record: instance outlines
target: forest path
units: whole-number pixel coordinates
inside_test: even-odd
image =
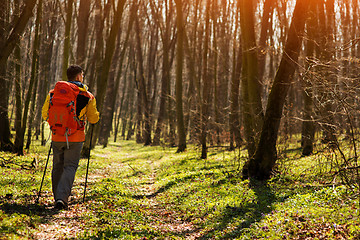
[[[171,235],[180,236],[184,239],[197,239],[200,235],[199,231],[194,224],[189,221],[185,220],[183,216],[173,209],[173,206],[165,204],[158,200],[158,196],[162,191],[162,189],[157,189],[156,184],[156,174],[157,170],[153,161],[149,160],[147,163],[149,167],[150,173],[145,181],[141,186],[137,186],[138,188],[137,192],[141,193],[134,196],[135,198],[140,199],[146,210],[147,208],[148,216],[151,220],[150,227],[155,230],[161,232],[162,235],[171,236]]]
[[[129,188],[133,199],[137,201],[141,208],[147,210],[142,212],[144,218],[148,219],[148,227],[160,237],[156,239],[171,239],[167,236],[175,236],[182,239],[195,239],[200,236],[199,230],[190,222],[185,220],[183,216],[173,209],[171,205],[167,205],[158,200],[158,195],[162,192],[157,189],[156,180],[157,164],[150,158],[142,162],[146,170],[144,174],[133,174],[132,178],[136,175],[136,179],[131,180],[132,184]],[[53,207],[52,193],[48,191],[42,194],[42,198],[41,202],[45,209],[41,215],[42,219],[42,223],[38,226],[37,230],[33,235],[33,239],[76,239],[88,230],[86,216],[93,214],[87,204],[87,199],[84,204],[82,201],[85,177],[80,175],[75,181],[73,191],[68,210],[57,211]],[[87,195],[91,190],[91,186],[98,184],[100,179],[108,177],[120,170],[126,168],[135,173],[136,170],[128,163],[117,162],[110,167],[103,168],[98,171],[89,172]],[[90,200],[93,205],[95,200]],[[142,184],[135,184],[140,181]],[[106,158],[106,155],[101,156]]]

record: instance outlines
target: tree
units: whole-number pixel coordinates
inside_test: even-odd
[[[7,82],[5,77],[6,73],[7,60],[10,55],[13,51],[21,36],[24,31],[28,21],[32,15],[32,11],[37,1],[38,0],[27,0],[21,14],[19,18],[15,18],[11,24],[9,29],[4,21],[5,19],[1,20],[1,31],[5,31],[1,35],[4,37],[0,43],[0,66],[2,66],[0,72],[0,137],[0,150],[12,151],[12,143],[10,139],[10,128],[8,116],[8,93]],[[7,9],[8,9],[6,4],[0,4],[1,16],[5,16],[8,14]],[[10,30],[10,35],[6,38],[7,34],[7,30]]]
[[[267,56],[266,42],[268,35],[269,29],[271,26],[271,22],[272,14],[275,3],[275,1],[271,0],[265,0],[264,5],[264,9],[261,21],[261,29],[259,41],[259,45],[258,58],[259,62],[258,67],[259,67],[258,76],[260,82],[262,82],[265,68],[266,64],[266,54]]]
[[[309,18],[306,27],[307,32],[306,49],[306,55],[307,59],[306,64],[306,71],[304,78],[305,80],[303,84],[304,86],[303,92],[304,108],[303,116],[304,120],[302,126],[302,136],[301,145],[303,149],[302,153],[305,157],[311,154],[313,150],[313,146],[315,131],[315,125],[313,117],[313,96],[311,72],[312,65],[311,61],[315,58],[315,51],[316,27],[318,26],[317,21],[317,6],[315,1],[311,1],[310,5]]]
[[[170,64],[170,51],[172,44],[171,35],[171,23],[173,11],[172,1],[165,0],[164,5],[166,15],[164,20],[159,10],[155,9],[154,2],[150,1],[150,6],[152,7],[152,11],[159,28],[162,42],[162,51],[163,49],[162,64],[161,86],[160,93],[160,100],[159,109],[156,127],[153,140],[152,145],[160,145],[160,136],[164,125],[164,121],[166,116],[166,106],[169,99],[169,91],[168,93],[170,82],[170,73],[171,69]]]
[[[81,66],[85,66],[86,54],[87,39],[88,33],[89,18],[90,12],[90,5],[88,1],[89,0],[80,0],[80,3],[77,20],[78,27],[77,40],[76,63]]]
[[[67,78],[67,74],[66,74],[69,62],[70,52],[71,30],[72,20],[73,8],[74,0],[68,0],[67,3],[66,12],[65,31],[64,44],[63,53],[62,72],[62,79],[65,81]]]
[[[233,63],[231,80],[230,85],[230,109],[229,116],[230,146],[230,150],[234,150],[234,139],[236,144],[236,147],[240,147],[242,140],[240,130],[240,118],[239,114],[240,110],[239,100],[240,80],[241,69],[242,63],[242,51],[241,47],[238,47],[236,43],[236,35],[239,23],[238,19],[238,15],[239,11],[237,11],[236,18],[235,29],[235,33],[233,39]],[[237,8],[239,8],[240,4],[237,4]]]
[[[202,148],[201,155],[202,160],[207,158],[207,128],[209,115],[209,111],[211,95],[210,93],[212,86],[212,82],[209,75],[208,70],[208,56],[210,36],[210,13],[211,1],[207,0],[206,4],[205,21],[205,35],[204,42],[202,70],[202,79],[203,83],[202,90],[202,94],[203,100],[202,98],[201,119],[201,133],[200,140]]]
[[[37,10],[37,15],[36,15],[34,39],[32,63],[31,72],[31,82],[33,78],[35,82],[35,83],[31,98],[30,115],[29,117],[28,128],[27,138],[26,149],[30,148],[32,132],[32,128],[34,127],[35,109],[36,104],[37,90],[39,82],[39,59],[40,41],[41,23],[43,7],[43,0],[39,0]]]
[[[41,145],[44,146],[46,142],[45,135],[45,128],[46,124],[44,124],[41,114],[42,106],[49,91],[50,84],[53,74],[51,67],[53,55],[53,50],[55,42],[55,34],[57,30],[58,20],[58,5],[54,1],[47,1],[42,3],[43,7],[43,15],[41,24],[40,51],[39,50],[38,79],[39,84],[36,103],[36,114],[34,123],[36,139],[38,140],[41,133]]]
[[[178,146],[177,153],[185,151],[186,147],[186,137],[184,125],[183,106],[183,101],[182,97],[183,87],[182,83],[183,79],[183,72],[184,50],[184,30],[183,9],[182,11],[183,6],[183,2],[180,0],[175,0],[177,12],[177,56],[176,79],[176,113],[177,119],[178,141]]]
[[[243,53],[242,54],[243,58],[242,67],[242,97],[245,134],[247,142],[247,148],[250,159],[255,153],[256,146],[258,139],[258,135],[261,129],[263,118],[263,112],[261,98],[261,88],[258,76],[258,69],[257,48],[255,34],[253,1],[240,0],[240,21]]]
[[[253,177],[262,180],[268,179],[270,177],[277,158],[276,144],[282,111],[287,93],[292,82],[292,78],[295,71],[302,43],[302,37],[304,29],[307,9],[310,0],[298,0],[295,7],[289,32],[283,55],[272,86],[269,96],[263,125],[259,142],[257,146],[256,153],[244,167],[243,172],[244,177]]]
[[[328,143],[331,147],[336,147],[337,139],[335,129],[336,126],[333,111],[335,107],[331,101],[333,93],[331,89],[335,86],[336,82],[336,78],[335,71],[332,64],[335,56],[334,51],[334,31],[335,21],[334,4],[334,0],[329,0],[325,2],[324,0],[319,0],[318,3],[319,10],[320,36],[319,42],[320,44],[320,54],[319,58],[324,64],[318,67],[319,71],[321,71],[323,75],[321,86],[321,91],[320,93],[323,100],[321,104],[321,114],[324,118],[324,121],[320,123],[323,128],[323,142]]]
[[[145,79],[144,58],[143,56],[141,30],[139,18],[138,16],[135,21],[136,33],[136,53],[139,71],[139,87],[138,102],[140,99],[140,97],[143,104],[144,118],[144,125],[145,125],[143,133],[143,140],[145,146],[152,144],[151,143],[151,131],[150,108],[150,104],[147,87],[148,88],[149,87]],[[139,115],[139,110],[138,113]],[[139,129],[139,124],[138,127]]]
[[[106,45],[105,56],[102,62],[101,73],[98,77],[97,82],[97,94],[96,98],[98,111],[102,114],[103,112],[103,107],[105,99],[105,95],[108,81],[109,73],[114,53],[116,40],[119,32],[123,13],[126,0],[119,0],[114,16],[114,20],[111,26],[110,32],[108,37],[106,41]],[[89,152],[90,141],[92,141],[92,146],[94,146],[99,133],[100,128],[98,127],[101,125],[96,125],[94,132],[93,139],[90,139],[90,134],[87,133],[85,143],[83,147],[82,154],[86,156]]]
[[[137,5],[138,4],[134,3],[131,11],[130,12],[130,16],[127,30],[123,44],[121,44],[122,48],[120,46],[120,37],[117,38],[119,43],[115,52],[113,61],[112,62],[111,72],[105,102],[106,110],[101,120],[101,128],[100,132],[99,143],[104,145],[105,148],[107,146],[109,135],[110,137],[111,126],[113,119],[115,109],[115,105],[119,89],[120,81],[123,69],[123,64],[128,43],[130,37],[133,24],[136,14]],[[116,79],[115,75],[117,64],[118,66],[118,71]],[[120,59],[117,61],[115,60]]]

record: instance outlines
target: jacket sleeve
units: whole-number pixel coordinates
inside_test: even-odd
[[[88,121],[92,124],[94,124],[98,122],[99,120],[99,113],[96,106],[96,100],[95,98],[91,98],[87,106],[86,116]]]
[[[47,121],[48,117],[49,103],[50,99],[50,95],[48,94],[46,99],[43,105],[42,110],[42,117],[44,121]]]

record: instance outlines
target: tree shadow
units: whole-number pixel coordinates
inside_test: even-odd
[[[59,212],[59,211],[55,209],[51,206],[45,205],[41,205],[33,203],[18,203],[13,201],[9,201],[2,199],[0,199],[0,209],[6,214],[10,216],[14,214],[25,215],[29,216],[30,217],[37,216],[42,218],[45,222],[50,221],[51,217]]]
[[[34,194],[29,194],[17,195],[12,193],[8,193],[4,196],[0,196],[0,208],[4,213],[9,214],[17,213],[31,216],[32,215],[43,216],[54,215],[59,211],[53,208],[53,203],[49,204],[45,204],[41,202],[37,202],[37,200],[52,198],[52,195],[49,195],[49,193],[44,191],[41,195],[39,199],[38,198],[38,193]]]
[[[141,199],[145,198],[149,199],[154,198],[160,194],[168,190],[172,187],[176,185],[180,182],[186,181],[187,180],[193,178],[199,174],[192,174],[181,178],[172,180],[168,182],[163,186],[162,185],[159,189],[152,193],[148,194],[136,194],[132,196],[135,199]]]
[[[216,232],[221,232],[227,229],[228,225],[236,219],[236,218],[243,219],[241,223],[231,231],[222,236],[222,239],[232,239],[241,236],[242,230],[250,227],[254,223],[258,222],[262,220],[266,214],[270,213],[273,209],[272,204],[279,202],[283,202],[286,198],[282,197],[278,197],[267,184],[266,182],[259,182],[255,180],[251,180],[249,184],[250,188],[254,191],[255,195],[255,199],[253,201],[231,206],[227,205],[224,209],[222,213],[215,222],[219,223],[216,227],[208,231],[198,239],[211,239]]]

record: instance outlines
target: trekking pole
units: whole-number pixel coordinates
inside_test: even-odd
[[[51,143],[48,154],[46,163],[42,179],[40,187],[37,198],[35,203],[37,204],[39,203],[39,199],[41,194],[41,191],[43,184],[45,176],[48,163],[52,147],[52,143]]]
[[[86,175],[85,184],[83,198],[83,202],[85,202],[86,191],[87,185],[88,172],[89,168],[90,155],[91,147],[92,139],[93,135],[94,125],[91,125],[91,129],[92,127],[90,137],[89,150],[88,159],[87,166]]]

